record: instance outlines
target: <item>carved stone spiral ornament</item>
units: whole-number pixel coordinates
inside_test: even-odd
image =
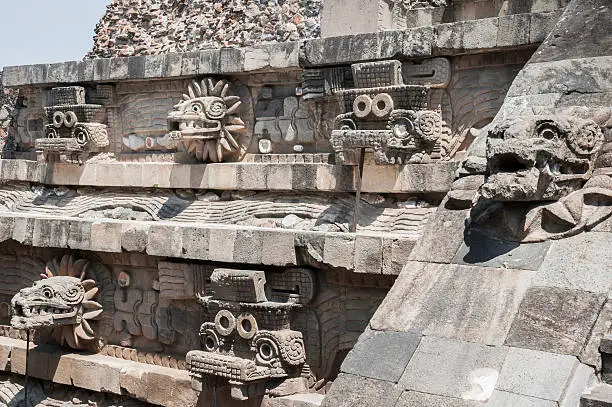
[[[305,363],[305,348],[303,338],[301,332],[285,330],[278,333],[280,345],[280,351],[282,359],[288,364],[293,366],[297,366]]]
[[[602,145],[604,137],[600,127],[594,122],[589,120],[581,124],[576,130],[576,131],[569,134],[567,139],[569,147],[572,151],[579,155],[590,155],[597,151]]]
[[[419,114],[418,121],[417,131],[421,139],[426,142],[431,143],[435,143],[441,135],[443,125],[441,116],[437,112],[431,111],[424,111]]]

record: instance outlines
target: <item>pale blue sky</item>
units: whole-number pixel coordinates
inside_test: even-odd
[[[81,60],[92,47],[94,30],[97,23],[104,14],[107,5],[112,0],[0,0],[0,68],[4,66],[43,63],[76,60]]]

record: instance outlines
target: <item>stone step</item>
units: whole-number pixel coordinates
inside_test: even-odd
[[[319,407],[323,400],[324,396],[320,394],[310,393],[312,394],[296,394],[294,395],[268,399],[267,402],[266,407]]]
[[[612,407],[612,385],[606,384],[601,384],[591,389],[590,393],[582,395],[580,402],[580,407]]]

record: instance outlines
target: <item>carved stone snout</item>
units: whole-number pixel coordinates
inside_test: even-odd
[[[487,143],[487,157],[488,177],[480,192],[485,198],[501,201],[527,201],[556,200],[582,187],[591,174],[595,155],[603,141],[603,135],[598,125],[592,121],[561,116],[551,117],[534,116],[519,118],[503,122],[493,127],[489,132]]]
[[[80,280],[74,277],[62,276],[35,282],[33,287],[25,288],[15,295],[11,301],[12,313],[11,325],[17,329],[36,329],[38,328],[80,324],[82,316],[82,310],[81,303],[85,294],[85,290]]]

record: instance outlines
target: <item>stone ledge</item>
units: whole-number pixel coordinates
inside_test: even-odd
[[[348,36],[324,38],[306,41],[300,54],[300,63],[303,67],[346,64],[362,61],[395,58],[399,56],[414,57],[448,56],[517,48],[537,45],[544,40],[561,15],[561,11],[556,12],[520,14],[420,27],[399,31],[386,31]],[[537,24],[530,23],[537,20]]]
[[[559,12],[521,14],[413,28],[401,31],[389,31],[301,41],[269,44],[243,48],[225,48],[195,52],[112,58],[44,64],[4,67],[2,80],[5,87],[11,87],[76,83],[106,82],[110,81],[176,78],[200,75],[222,74],[226,75],[265,72],[326,65],[347,64],[361,61],[391,58],[401,55],[407,57],[419,57],[444,56],[535,45],[543,41],[560,16]]]
[[[289,42],[261,45],[245,48],[225,48],[183,53],[172,53],[153,55],[94,59],[91,60],[4,67],[2,80],[5,87],[77,83],[103,82],[125,80],[144,80],[189,77],[189,76],[223,74],[229,75],[250,72],[262,72],[273,70],[299,69],[298,58],[300,42]]]
[[[50,164],[34,161],[5,159],[0,161],[0,179],[7,181],[22,181],[52,185],[66,185],[112,187],[239,190],[308,191],[352,192],[356,189],[357,167],[326,164],[229,163],[209,164],[139,163],[94,163],[82,165],[67,163]],[[362,192],[379,193],[446,193],[452,184],[457,163],[452,161],[446,161],[433,164],[411,164],[400,166],[365,166]]]
[[[406,262],[415,242],[411,239],[390,234],[380,235],[335,232],[331,233],[228,225],[199,225],[164,221],[152,222],[67,218],[10,213],[1,213],[0,218],[0,242],[11,239],[28,246],[41,247],[67,248],[79,250],[119,253],[126,251],[141,252],[154,256],[221,262],[276,266],[292,266],[324,264],[336,268],[341,268],[359,273],[397,275]]]
[[[94,391],[125,395],[154,404],[169,407],[182,407],[196,404],[198,397],[197,393],[191,389],[189,374],[185,371],[124,360],[120,360],[107,356],[95,354],[65,353],[60,348],[43,345],[37,346],[30,344],[29,374],[33,377],[61,384],[74,386]],[[0,337],[0,369],[21,375],[25,375],[25,361],[26,341]]]

